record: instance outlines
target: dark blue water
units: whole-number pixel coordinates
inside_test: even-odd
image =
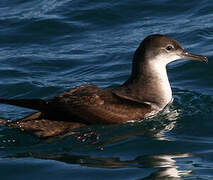
[[[15,0],[11,1],[1,0],[0,5],[0,97],[9,98],[50,98],[67,89],[86,83],[94,84],[100,87],[114,86],[123,83],[128,77],[130,73],[132,56],[139,43],[148,35],[155,33],[167,34],[177,39],[189,52],[205,55],[209,58],[209,64],[190,61],[179,61],[169,65],[168,70],[175,100],[172,106],[165,113],[144,122],[133,123],[109,126],[90,126],[74,132],[65,138],[59,139],[54,138],[46,140],[41,140],[21,131],[4,127],[0,127],[0,179],[36,179],[158,179],[213,179],[213,88],[213,50],[212,46],[213,34],[213,1],[207,0],[200,1],[170,0],[132,0],[116,1],[80,0],[76,1],[70,0]],[[0,117],[12,121],[32,113],[31,110],[0,104]]]

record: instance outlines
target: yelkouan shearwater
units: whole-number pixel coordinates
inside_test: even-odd
[[[16,121],[10,122],[2,119],[0,123],[13,128],[18,128],[24,131],[29,132],[39,137],[44,138],[61,135],[72,130],[86,125],[95,124],[109,124],[124,123],[129,121],[141,119],[156,114],[164,108],[172,99],[172,92],[168,78],[166,68],[167,64],[176,60],[183,59],[196,60],[208,63],[207,57],[189,53],[183,49],[179,43],[172,38],[165,35],[156,34],[148,36],[144,39],[137,49],[134,55],[131,74],[128,80],[122,85],[115,88],[101,89],[94,85],[83,85],[67,91],[51,99],[46,100],[38,99],[0,99],[0,103],[24,107],[39,111]]]

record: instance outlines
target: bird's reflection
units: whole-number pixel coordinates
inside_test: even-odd
[[[24,154],[16,156],[16,158],[21,157],[31,157],[48,160],[54,160],[73,165],[79,165],[87,167],[101,168],[110,169],[135,168],[139,168],[146,169],[148,169],[146,168],[158,170],[157,171],[153,171],[146,177],[142,177],[141,179],[151,180],[152,179],[173,179],[173,178],[177,179],[181,179],[181,176],[186,175],[191,173],[191,170],[181,170],[177,163],[178,160],[184,158],[193,158],[194,155],[193,155],[189,153],[174,153],[170,154],[147,155],[145,155],[136,157],[135,159],[131,160],[122,160],[118,157],[94,157],[87,155],[62,154],[46,156],[44,156],[33,154]]]
[[[157,168],[160,170],[156,172],[149,175],[148,177],[144,178],[145,179],[170,179],[168,178],[175,179],[181,179],[182,174],[183,175],[186,175],[191,173],[191,170],[181,170],[179,166],[177,164],[178,159],[184,158],[188,158],[193,157],[193,155],[188,153],[175,153],[171,154],[162,154],[144,157],[139,157],[138,161],[142,162],[148,166],[146,167],[153,168]]]

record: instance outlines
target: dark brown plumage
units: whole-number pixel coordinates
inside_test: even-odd
[[[118,87],[109,89],[102,89],[92,85],[86,85],[80,86],[60,94],[54,98],[48,100],[34,99],[21,99],[17,100],[13,99],[0,99],[0,103],[2,103],[24,107],[40,111],[31,115],[13,122],[0,121],[0,123],[13,128],[18,128],[43,138],[60,135],[77,128],[92,124],[111,124],[122,123],[143,118],[157,113],[163,109],[171,100],[171,90],[166,71],[166,64],[175,60],[185,58],[207,62],[207,57],[187,53],[180,45],[177,41],[167,36],[161,35],[150,35],[141,43],[134,56],[132,73],[129,79],[122,85]]]
[[[149,105],[128,100],[120,97],[112,93],[111,89],[101,89],[93,85],[84,85],[65,92],[52,99],[44,101],[44,100],[31,99],[27,100],[0,100],[0,102],[8,104],[17,105],[24,107],[31,107],[37,105],[37,110],[41,111],[14,122],[7,123],[8,126],[22,129],[22,130],[30,132],[37,136],[42,137],[56,136],[69,131],[86,125],[93,124],[113,124],[127,122],[128,120],[137,119],[143,118],[145,114],[151,111],[151,107]]]

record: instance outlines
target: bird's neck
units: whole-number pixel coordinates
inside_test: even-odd
[[[162,63],[156,63],[162,61],[158,61],[154,62],[153,61],[149,63],[134,64],[133,62],[133,68],[132,73],[130,77],[121,87],[120,93],[127,97],[129,97],[129,99],[139,100],[140,102],[144,102],[155,106],[160,109],[163,109],[172,99],[172,93],[170,85],[167,74],[166,65]]]

